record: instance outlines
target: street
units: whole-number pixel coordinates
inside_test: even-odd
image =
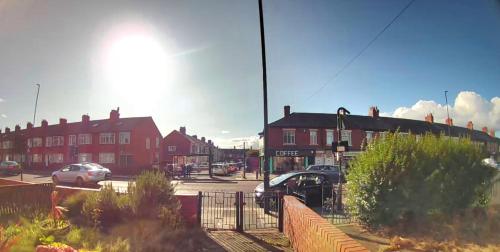
[[[213,180],[205,179],[193,179],[189,180],[173,180],[172,182],[175,186],[176,194],[181,195],[193,195],[198,193],[198,191],[207,192],[214,192],[221,191],[234,192],[238,191],[249,192],[253,192],[254,188],[262,181],[255,181],[214,179]],[[34,183],[52,183],[50,175],[27,173],[23,173],[23,181]],[[115,178],[112,180],[99,182],[100,187],[106,184],[112,185],[115,190],[122,192],[126,191],[129,182],[133,180],[129,179],[123,179]],[[17,180],[22,180],[20,175],[15,176],[2,176],[2,178]],[[62,186],[76,187],[75,185],[69,184],[63,184]],[[90,188],[98,188],[96,187],[88,186]]]

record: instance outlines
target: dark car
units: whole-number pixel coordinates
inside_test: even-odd
[[[13,161],[2,161],[0,164],[0,174],[9,175],[7,174],[12,174],[16,175],[20,173],[22,168],[21,167],[17,162]]]
[[[306,168],[306,171],[321,171],[330,173],[334,174],[336,180],[337,182],[339,177],[340,171],[340,167],[337,165],[311,165]],[[341,176],[340,174],[340,177],[342,181],[342,183],[346,183],[345,178],[343,171]]]
[[[255,188],[255,199],[257,203],[262,206],[265,197],[276,197],[276,193],[281,193],[287,195],[292,195],[296,197],[307,205],[310,206],[321,206],[324,199],[331,197],[336,198],[336,195],[333,189],[333,186],[338,183],[338,174],[320,171],[301,171],[297,172],[291,172],[281,175],[270,180],[270,188],[271,196],[264,192],[264,184],[262,183]]]

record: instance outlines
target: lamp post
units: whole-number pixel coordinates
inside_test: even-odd
[[[339,163],[339,177],[338,181],[337,202],[337,208],[338,212],[343,210],[342,201],[342,182],[341,178],[342,172],[342,158],[341,153],[343,152],[336,152],[338,153]],[[344,121],[344,116],[350,114],[348,110],[343,107],[339,107],[337,111],[337,122],[338,140],[339,146],[342,140],[341,135],[341,131],[345,126],[343,119]]]
[[[445,90],[444,92],[445,94],[446,107],[447,113],[447,118],[446,122],[448,126],[448,136],[451,140],[451,125],[450,125],[451,123],[449,115],[448,103],[447,94],[448,91]]]
[[[37,93],[35,102],[35,106],[33,120],[33,125],[35,125],[36,124],[35,119],[36,121],[36,117],[37,105],[38,99],[40,88],[40,84],[37,83],[36,85],[37,87]]]
[[[243,142],[243,178],[246,179],[246,145],[245,147],[246,142]]]

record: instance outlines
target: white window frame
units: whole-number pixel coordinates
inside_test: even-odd
[[[318,130],[316,129],[310,129],[309,131],[309,135],[310,145],[318,145]]]
[[[119,144],[130,144],[130,140],[131,136],[130,132],[120,132],[119,135]]]
[[[92,162],[92,154],[90,153],[79,153],[78,156],[78,162]],[[85,157],[85,159],[81,158],[84,157]]]
[[[295,145],[296,143],[296,136],[295,134],[296,130],[294,129],[283,129],[282,136],[283,141],[283,145]]]
[[[62,136],[53,136],[52,139],[52,146],[64,146],[64,137]]]
[[[168,152],[175,152],[176,150],[176,146],[168,146],[167,149],[168,147]]]
[[[45,140],[45,147],[52,147],[53,139],[52,137],[46,137]]]
[[[13,141],[11,140],[6,140],[8,141],[3,141],[2,144],[3,149],[12,149],[13,147]]]
[[[341,130],[341,141],[348,141],[348,146],[352,146],[352,131],[350,130]]]
[[[85,145],[92,144],[92,135],[90,134],[79,134],[78,137],[78,144],[81,145]]]
[[[99,163],[104,164],[114,164],[115,162],[115,153],[109,152],[107,153],[99,153]]]
[[[32,138],[28,138],[27,141],[27,145],[30,149],[32,146]]]
[[[109,133],[110,132],[106,133],[100,133],[99,138],[99,143],[102,144],[114,144],[115,142],[115,134],[113,133]]]
[[[64,155],[61,153],[50,153],[48,156],[49,163],[63,163],[64,161]]]
[[[160,138],[158,137],[156,137],[156,148],[158,149],[160,146]]]
[[[73,146],[76,145],[77,141],[77,136],[75,135],[69,135],[68,138],[68,144],[69,146]]]
[[[365,131],[366,137],[365,136],[367,143],[369,143],[373,140],[374,132],[372,131]]]
[[[334,131],[333,129],[326,129],[325,132],[326,133],[325,136],[326,145],[329,146],[331,146],[332,142],[336,141],[335,140],[335,136]],[[330,137],[331,139],[331,140],[329,139]]]
[[[43,145],[43,139],[40,137],[36,137],[32,139],[32,143],[33,147],[42,147]]]
[[[150,138],[148,137],[145,139],[146,149],[149,150],[151,146],[149,145],[151,145],[150,142]]]
[[[35,163],[42,163],[42,154],[34,153],[36,154],[32,154],[32,162]]]

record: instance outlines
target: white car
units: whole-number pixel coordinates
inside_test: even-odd
[[[212,173],[213,175],[224,176],[228,175],[229,171],[228,170],[228,166],[225,164],[216,164],[212,165]]]
[[[72,164],[64,166],[60,169],[52,173],[52,180],[54,184],[58,184],[62,182],[69,183],[76,183],[77,186],[82,186],[87,183],[97,183],[100,181],[106,180],[111,178],[111,171],[107,168],[95,163],[80,163],[78,164]]]

